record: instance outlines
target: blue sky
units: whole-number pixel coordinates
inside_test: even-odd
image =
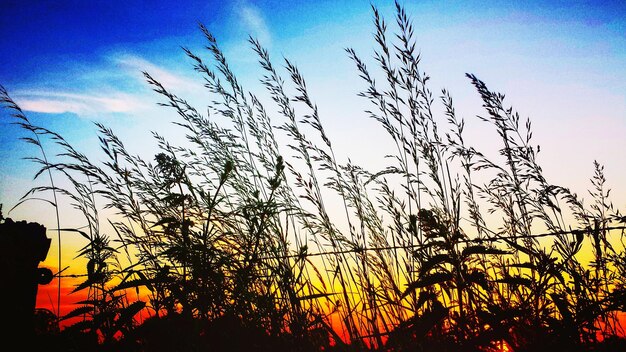
[[[156,106],[159,99],[144,82],[140,71],[146,70],[175,92],[201,105],[207,96],[180,47],[185,46],[208,58],[197,22],[204,23],[217,38],[244,86],[256,92],[262,72],[246,42],[248,33],[259,39],[277,61],[284,56],[294,61],[304,74],[340,156],[366,165],[373,153],[380,154],[386,142],[379,127],[364,114],[365,103],[355,95],[364,88],[343,48],[352,47],[373,67],[372,15],[369,1],[131,1],[3,1],[0,8],[0,81],[33,121],[62,133],[81,150],[98,159],[98,147],[92,121],[100,121],[112,127],[133,151],[147,155],[153,150],[149,129],[168,133],[173,114]],[[463,74],[473,72],[493,89],[507,94],[508,101],[525,117],[529,116],[534,124],[535,142],[541,145],[540,161],[551,181],[585,192],[595,158],[604,164],[619,207],[626,205],[626,43],[626,3],[622,1],[605,2],[537,1],[514,2],[504,1],[407,1],[403,3],[413,20],[423,60],[422,69],[431,75],[433,92],[447,87],[457,104],[457,111],[466,119],[471,143],[488,148],[493,137],[474,116],[482,113],[479,98]],[[11,119],[5,111],[0,112],[0,199],[7,211],[30,186],[34,167],[21,159],[35,152],[16,138],[23,134],[10,125]],[[373,1],[393,28],[393,2]],[[18,209],[10,215],[17,218],[31,216],[28,209]]]

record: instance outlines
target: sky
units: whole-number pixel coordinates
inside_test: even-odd
[[[341,160],[364,165],[377,165],[372,155],[379,155],[389,145],[382,129],[363,112],[368,106],[356,93],[366,88],[344,49],[351,47],[373,67],[373,28],[370,1],[106,1],[0,1],[0,83],[34,123],[53,129],[90,157],[100,158],[94,120],[111,127],[133,152],[150,158],[156,144],[148,132],[155,131],[177,138],[171,123],[177,115],[156,105],[161,100],[146,83],[141,73],[145,70],[176,93],[201,106],[209,97],[181,48],[186,47],[208,59],[198,24],[202,23],[212,32],[244,87],[260,95],[262,71],[247,41],[249,35],[258,39],[278,63],[284,57],[294,62],[300,69],[319,108],[321,118]],[[490,89],[506,94],[507,102],[524,117],[533,120],[534,143],[541,145],[539,162],[550,182],[569,187],[584,196],[593,172],[593,160],[603,163],[615,206],[626,209],[626,1],[402,1],[413,21],[424,70],[431,76],[431,88],[436,94],[445,87],[454,98],[456,110],[466,121],[469,143],[480,148],[493,147],[494,132],[475,117],[484,113],[478,96],[464,73],[475,73]],[[32,178],[37,167],[22,158],[37,154],[31,146],[18,139],[26,134],[14,126],[7,110],[0,110],[0,198],[5,216],[44,223],[49,229],[55,227],[50,206],[44,203],[23,205],[7,213],[34,184]],[[394,31],[394,4],[387,1],[373,1]],[[54,238],[50,253],[56,253]],[[61,221],[73,225],[74,218]],[[65,245],[74,243],[70,235]]]

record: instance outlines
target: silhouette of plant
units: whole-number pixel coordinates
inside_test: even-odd
[[[539,147],[533,144],[531,124],[505,103],[504,95],[493,91],[473,74],[466,74],[481,99],[486,115],[478,117],[501,143],[497,151],[479,151],[464,136],[465,121],[457,116],[450,91],[442,89],[438,101],[421,64],[411,20],[400,3],[395,6],[395,33],[389,34],[387,22],[373,5],[375,71],[351,47],[346,50],[366,88],[358,94],[368,102],[367,115],[379,123],[395,150],[384,169],[374,170],[338,158],[317,107],[298,68],[286,58],[279,68],[257,39],[248,39],[264,74],[260,80],[270,98],[268,103],[242,87],[213,35],[201,24],[209,59],[182,48],[212,97],[204,114],[145,72],[146,81],[163,100],[160,104],[180,116],[175,124],[185,132],[186,142],[176,146],[157,133],[152,133],[159,146],[152,161],[131,154],[111,129],[96,123],[105,162],[97,163],[73,148],[59,134],[31,124],[2,87],[2,100],[25,129],[53,141],[60,160],[36,159],[44,172],[68,179],[71,188],[36,187],[24,197],[52,190],[65,197],[85,216],[85,228],[60,230],[80,234],[88,243],[77,255],[86,260],[85,279],[74,291],[89,290],[88,299],[61,319],[82,318],[64,331],[115,350],[201,350],[212,344],[216,348],[307,350],[533,351],[560,348],[575,350],[601,350],[624,346],[621,322],[626,303],[626,261],[623,242],[626,219],[611,203],[602,165],[594,163],[589,206],[575,193],[546,179],[539,163]],[[582,253],[588,249],[594,258],[589,263]],[[102,216],[101,209],[114,210],[112,217]],[[42,141],[26,139],[43,150]],[[331,212],[331,204],[339,204],[340,212]]]

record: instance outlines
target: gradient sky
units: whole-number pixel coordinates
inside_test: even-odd
[[[244,87],[262,95],[258,80],[263,73],[246,41],[249,34],[259,39],[277,62],[284,56],[298,64],[319,107],[322,121],[341,158],[366,166],[377,165],[370,155],[382,155],[387,141],[382,129],[362,112],[368,105],[355,95],[364,87],[343,48],[352,47],[373,67],[372,14],[369,1],[132,1],[4,1],[0,2],[0,82],[34,122],[59,132],[85,154],[100,159],[93,121],[103,122],[117,132],[130,150],[150,158],[155,149],[149,131],[156,130],[168,136],[175,113],[156,106],[160,99],[146,84],[140,72],[145,69],[165,85],[201,107],[207,95],[180,47],[184,46],[208,59],[197,23],[204,23],[217,39]],[[541,145],[540,162],[550,182],[569,187],[584,195],[593,172],[593,159],[603,163],[616,207],[626,207],[626,1],[569,1],[407,1],[402,3],[413,20],[422,57],[422,69],[432,76],[431,90],[436,94],[444,87],[452,93],[458,114],[466,120],[469,143],[483,149],[491,147],[495,134],[474,116],[483,113],[477,94],[463,74],[474,73],[493,90],[507,94],[508,103],[533,122],[535,144]],[[21,159],[37,152],[17,138],[25,133],[10,125],[11,119],[7,111],[0,111],[0,199],[5,214],[31,186],[35,166]],[[8,214],[12,218],[42,222],[49,228],[55,227],[49,205],[29,203]],[[394,30],[393,2],[373,1]],[[68,218],[61,221],[77,226]]]

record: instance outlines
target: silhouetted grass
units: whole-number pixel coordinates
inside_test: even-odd
[[[382,171],[338,160],[317,108],[297,67],[287,60],[278,68],[257,39],[249,39],[264,74],[261,80],[272,102],[270,107],[241,86],[213,35],[203,25],[199,26],[207,41],[208,59],[184,49],[212,97],[205,115],[145,72],[145,78],[162,100],[160,104],[180,115],[177,124],[185,133],[187,142],[177,146],[155,133],[159,149],[151,161],[131,154],[112,130],[96,123],[105,161],[97,164],[73,148],[63,137],[45,128],[32,125],[5,90],[0,91],[4,105],[13,112],[24,129],[51,140],[59,150],[57,160],[37,159],[43,172],[69,180],[72,188],[36,187],[24,199],[52,190],[65,196],[85,216],[86,229],[63,229],[80,233],[89,243],[76,255],[86,258],[85,279],[74,291],[88,290],[88,298],[59,320],[82,317],[80,321],[64,329],[65,336],[82,336],[105,347],[129,350],[199,350],[209,346],[288,350],[340,350],[501,351],[531,351],[551,349],[590,350],[624,342],[620,316],[626,306],[624,227],[626,220],[611,204],[602,166],[595,162],[588,205],[567,188],[552,184],[543,175],[532,140],[531,120],[522,121],[517,113],[473,74],[466,75],[481,97],[486,115],[480,118],[501,142],[499,151],[477,151],[464,136],[465,121],[457,116],[450,92],[433,93],[429,86],[429,77],[422,69],[411,22],[401,5],[396,4],[395,32],[389,35],[386,21],[373,6],[376,75],[352,48],[346,49],[365,85],[361,95],[369,104],[366,114],[378,122],[397,150]],[[584,262],[580,254],[584,247],[590,247],[592,262]],[[328,205],[337,201],[343,212],[330,214]],[[115,215],[105,219],[99,212],[102,208],[114,210]],[[145,293],[145,301],[128,294],[129,290]],[[28,141],[45,150],[39,138]],[[287,144],[279,144],[279,135],[287,137]]]

